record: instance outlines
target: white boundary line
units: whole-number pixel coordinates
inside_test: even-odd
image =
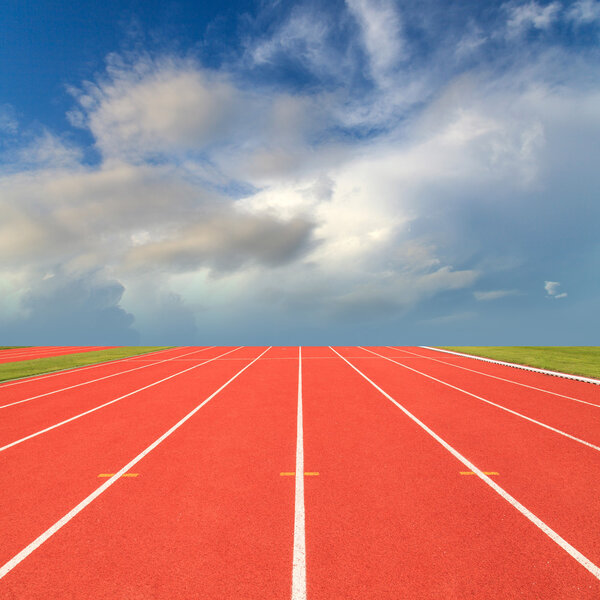
[[[384,396],[400,409],[400,410],[440,444],[458,460],[509,503],[557,544],[596,578],[600,581],[600,568],[592,562],[528,509],[518,501],[455,449],[392,397],[370,379],[356,367],[332,348],[334,352]]]
[[[439,379],[413,368],[398,362],[388,357],[384,356],[366,348],[360,347],[361,348],[391,362],[451,388],[505,411],[563,436],[600,452],[600,447],[584,440],[576,437],[564,431],[558,429],[513,410],[498,404]]]
[[[17,554],[0,568],[0,579],[1,579],[53,535],[65,525],[127,472],[175,431],[247,369],[264,355],[272,347],[270,347],[244,367],[219,388],[172,427],[105,482],[75,507],[60,519],[25,548]]]
[[[70,418],[38,431],[1,447],[0,452],[4,451],[12,447],[73,421],[133,395],[139,392],[155,386],[170,379],[211,362],[220,357],[215,357],[166,377],[121,396],[89,410],[78,414]],[[219,356],[233,352],[243,347],[237,347]]]
[[[0,381],[0,391],[4,388],[25,383],[32,382],[74,372],[82,371],[124,361],[129,361],[142,356],[153,356],[162,352],[175,351],[180,348],[184,349],[189,347],[168,347],[156,351],[144,352],[126,357],[114,359],[77,367],[71,367],[48,372]]]
[[[306,600],[306,561],[305,526],[304,479],[303,427],[302,384],[302,358],[301,347],[299,347],[298,362],[298,391],[297,424],[296,458],[295,473],[295,506],[294,535],[291,600]]]
[[[23,399],[7,404],[0,406],[0,410],[6,408],[36,399],[72,389],[117,376],[150,367],[167,362],[175,360],[178,358],[210,349],[215,347],[210,347],[186,353],[177,357],[160,360],[122,371],[114,373],[98,378],[86,381],[59,389],[47,392]]]
[[[439,348],[427,346],[419,346],[419,347],[436,351],[474,359],[482,361],[511,367],[519,369],[558,377],[600,385],[600,380],[598,379],[584,377],[560,372],[541,369],[524,365],[496,360],[487,358]]]
[[[420,355],[400,347],[385,346],[388,348],[393,350],[405,352],[414,356],[408,356],[405,358],[414,358],[418,357],[430,360],[449,366],[465,370],[488,377],[507,382],[524,387],[577,402],[600,408],[600,405],[562,394],[516,381],[504,378],[487,373],[465,367],[461,365],[440,360],[430,356]],[[403,359],[405,357],[399,357]]]

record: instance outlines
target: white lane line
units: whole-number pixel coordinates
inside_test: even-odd
[[[421,355],[401,348],[386,346],[388,349],[397,350],[408,353],[415,356],[410,356],[405,358],[412,358],[419,357],[434,361],[446,365],[472,372],[488,377],[507,382],[524,387],[577,402],[600,408],[600,405],[562,394],[530,385],[482,372],[459,365],[440,360],[433,357]],[[399,357],[403,359],[406,357]]]
[[[41,347],[33,346],[31,347],[27,347],[8,349],[0,351],[0,358],[11,356],[28,355],[46,353],[64,350],[71,350],[75,348],[90,348],[86,346],[81,347],[63,346],[46,346],[48,347],[40,346]]]
[[[72,519],[88,505],[105,491],[154,449],[187,421],[205,405],[265,354],[272,347],[270,347],[240,370],[224,384],[145,449],[87,497],[31,543],[12,558],[0,568],[0,579],[2,578]]]
[[[102,377],[86,381],[59,389],[47,392],[23,399],[7,404],[0,406],[0,409],[2,409],[27,402],[36,399],[72,389],[100,381],[117,376],[153,366],[167,362],[173,361],[182,356],[187,356],[196,353],[204,351],[215,347],[211,347],[186,353],[173,358],[164,359],[140,366],[104,376]]]
[[[0,447],[0,452],[4,451],[12,447],[73,421],[133,395],[157,385],[189,371],[214,361],[220,357],[215,357],[166,377],[150,384],[142,387],[89,410],[78,414],[72,417],[10,443],[4,446]],[[221,355],[222,356],[240,349],[240,346]]]
[[[49,358],[67,356],[71,354],[88,352],[114,348],[115,347],[84,346],[82,347],[61,347],[51,348],[43,350],[34,348],[29,351],[24,351],[7,355],[0,355],[0,364],[2,364],[2,359],[7,358],[18,358],[21,360],[26,360],[39,358],[43,358],[45,355],[50,354]]]
[[[389,400],[440,444],[465,466],[472,471],[498,494],[508,502],[585,568],[595,577],[600,580],[600,568],[570,544],[538,517],[519,502],[482,471],[461,454],[403,406],[370,379],[355,366],[332,348],[334,352],[384,396]]]
[[[141,356],[154,356],[160,353],[176,351],[178,347],[173,348],[167,348],[151,352],[138,354],[123,358],[105,361],[86,366],[76,367],[71,367],[37,375],[33,375],[12,379],[5,382],[0,382],[0,390],[6,387],[32,382],[36,382],[40,380],[80,371],[96,368],[103,366],[131,360]],[[183,350],[188,347],[182,347]]]
[[[43,354],[62,349],[58,347],[56,350],[48,349],[49,348],[41,349],[31,348],[29,349],[20,349],[11,351],[9,350],[2,351],[0,354],[0,360],[7,358],[13,358],[21,356],[31,356],[39,354]]]
[[[600,447],[575,436],[518,412],[496,403],[458,387],[413,368],[370,350],[367,350],[382,358],[437,382],[491,405],[542,427],[600,452]]]
[[[297,417],[297,431],[295,481],[295,506],[294,535],[291,600],[306,600],[306,558],[305,533],[304,474],[303,429],[302,384],[302,358],[301,347],[299,347],[298,362],[298,394]]]
[[[299,359],[296,357],[267,357],[263,359],[264,361],[277,360],[291,360],[296,361]],[[330,359],[337,360],[337,356],[317,357],[308,357],[304,356],[302,360],[313,360]],[[222,361],[236,361],[247,360],[244,358],[224,358],[218,360]],[[357,357],[347,357],[350,358],[359,358],[376,360],[380,357],[372,356],[359,356]],[[195,359],[182,359],[178,362],[184,362],[197,360]],[[416,357],[405,357],[408,359],[418,358]],[[137,360],[134,362],[146,362],[141,360]],[[179,359],[173,359],[176,363]]]
[[[444,353],[473,359],[514,368],[573,380],[600,385],[600,379],[590,378],[556,371],[546,370],[529,366],[492,359],[475,355],[467,354],[435,347],[421,346],[422,348]]]

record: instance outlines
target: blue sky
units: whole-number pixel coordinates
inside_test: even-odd
[[[8,1],[0,27],[0,342],[12,344],[544,344],[597,345],[600,332],[599,150],[600,128],[600,0],[479,2],[365,0],[290,2],[81,2],[59,7],[53,2]]]

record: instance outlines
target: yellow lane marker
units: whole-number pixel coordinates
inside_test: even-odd
[[[499,472],[491,471],[484,471],[482,472],[486,475],[499,475]],[[476,474],[472,471],[461,471],[460,474],[463,475],[473,475]]]
[[[282,472],[281,471],[280,476],[295,476],[295,472]],[[319,474],[319,472],[304,472],[304,475],[307,476],[318,476]]]
[[[100,478],[109,478],[115,475],[114,473],[104,473],[97,476]],[[139,473],[126,473],[121,476],[122,477],[137,477]]]

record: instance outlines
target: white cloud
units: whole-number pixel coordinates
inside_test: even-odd
[[[13,160],[20,169],[24,167],[40,169],[55,168],[75,168],[79,166],[82,160],[83,154],[80,148],[71,144],[66,143],[62,140],[48,131],[44,131],[28,144],[20,148],[13,158]]]
[[[518,36],[532,28],[540,30],[546,30],[557,20],[561,7],[560,2],[553,2],[544,6],[532,0],[525,4],[508,3],[503,5],[509,13],[509,17],[507,23],[507,36],[512,37]]]
[[[577,24],[582,25],[589,24],[600,20],[600,2],[597,0],[579,0],[573,4],[567,14],[568,19],[569,19]]]
[[[0,107],[0,133],[11,135],[13,135],[17,133],[19,125],[14,108],[8,104],[2,104]]]
[[[141,57],[129,65],[113,55],[108,71],[109,76],[94,84],[88,83],[83,90],[73,91],[80,105],[79,111],[73,112],[71,117],[74,122],[89,127],[105,157],[141,157],[159,153],[176,153],[189,150],[199,152],[215,141],[243,126],[242,116],[244,109],[243,95],[221,75],[202,69],[193,62],[167,58],[158,60]]]
[[[564,292],[559,294],[558,288],[561,286],[560,282],[548,281],[544,281],[544,288],[547,293],[548,297],[558,298],[556,299],[567,297],[568,294]]]
[[[296,6],[288,20],[283,23],[274,33],[271,37],[257,41],[251,40],[247,41],[247,55],[254,65],[261,66],[268,64],[276,64],[284,57],[288,60],[300,63],[311,72],[319,76],[339,76],[340,60],[340,54],[334,51],[328,41],[330,26],[327,20],[316,17],[313,12]]]
[[[390,71],[402,61],[407,59],[407,49],[403,38],[401,18],[394,3],[388,0],[346,0],[346,4],[360,26],[364,45],[370,62],[371,70],[374,79],[380,83],[386,82]]]
[[[457,58],[462,59],[471,56],[484,44],[488,41],[488,36],[486,36],[480,28],[471,25],[469,31],[463,35],[456,46],[456,50],[455,51]]]
[[[227,323],[227,316],[277,306],[297,319],[374,319],[399,315],[440,294],[489,301],[519,293],[513,289],[473,290],[480,277],[504,264],[519,265],[565,232],[564,219],[578,212],[594,223],[586,190],[591,189],[596,166],[587,167],[600,131],[599,91],[588,84],[595,67],[556,52],[536,64],[499,74],[490,68],[455,77],[390,76],[408,54],[400,18],[391,2],[348,1],[360,28],[372,71],[381,87],[376,95],[356,98],[346,89],[302,93],[250,86],[235,79],[235,71],[215,73],[190,60],[137,58],[126,63],[113,57],[105,76],[75,92],[78,105],[71,119],[92,133],[103,156],[95,167],[83,163],[79,150],[48,133],[21,147],[0,178],[0,269],[23,272],[22,290],[60,267],[67,284],[98,270],[127,289],[122,296],[128,310],[151,323],[153,310],[179,314],[182,328],[208,314]],[[246,50],[256,65],[264,65],[295,49],[315,73],[327,73],[328,27],[298,12],[270,39]],[[513,7],[514,28],[549,27],[557,11],[532,3]],[[572,171],[570,160],[583,170],[580,189],[567,185]],[[562,298],[557,282],[546,282],[548,296]],[[475,53],[483,36],[476,35],[463,49]],[[150,288],[156,288],[149,308],[140,306]],[[575,80],[571,85],[552,83],[569,75]],[[569,207],[564,201],[564,189],[569,189]]]

